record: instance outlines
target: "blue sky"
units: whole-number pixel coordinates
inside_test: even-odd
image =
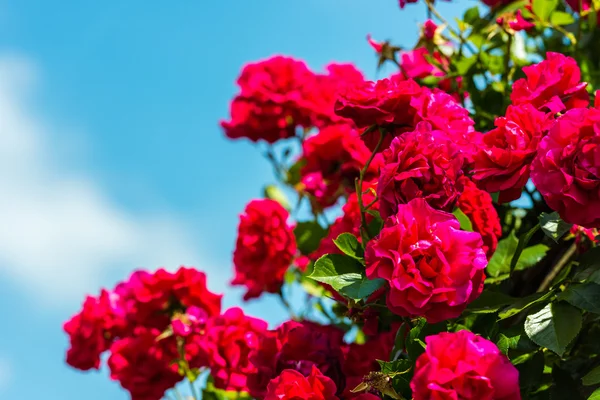
[[[0,265],[0,314],[5,318],[0,334],[0,398],[42,397],[46,400],[85,400],[127,399],[127,395],[104,372],[83,374],[68,369],[63,362],[67,340],[61,329],[62,322],[78,309],[85,293],[96,293],[101,286],[111,286],[137,267],[194,265],[208,272],[210,288],[225,292],[225,306],[240,304],[242,291],[225,288],[231,274],[231,255],[239,214],[248,200],[261,194],[262,185],[273,181],[269,166],[247,141],[226,141],[218,127],[219,120],[227,117],[229,101],[236,92],[235,79],[244,63],[281,53],[304,59],[316,71],[331,61],[354,62],[370,77],[375,77],[375,56],[365,40],[366,33],[410,47],[414,44],[426,11],[422,5],[410,5],[399,11],[396,0],[258,0],[96,1],[0,0]],[[249,313],[277,324],[285,317],[279,305],[269,298],[244,306]],[[464,0],[459,3],[440,3],[441,12],[451,16],[476,3]]]

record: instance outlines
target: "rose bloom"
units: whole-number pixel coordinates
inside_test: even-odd
[[[560,117],[539,144],[538,153],[531,166],[531,179],[544,198],[549,207],[558,212],[563,220],[569,223],[580,225],[586,228],[600,228],[600,109],[574,109],[568,111]]]
[[[304,376],[309,376],[315,365],[322,373],[333,381],[339,392],[343,391],[345,387],[345,378],[342,369],[344,355],[342,350],[344,345],[343,340],[344,332],[335,326],[325,326],[306,321],[302,322],[288,321],[266,335],[262,336],[257,350],[250,356],[250,360],[256,368],[256,372],[248,377],[248,385],[250,394],[256,398],[263,398],[269,382],[280,374],[283,370],[292,369],[299,372]]]
[[[375,124],[380,125],[412,125],[414,114],[409,106],[411,98],[421,92],[421,87],[412,80],[403,80],[393,77],[375,82],[364,82],[358,85],[348,87],[339,93],[335,106],[335,112],[340,116],[351,119],[359,127],[368,127]]]
[[[487,192],[480,189],[471,181],[465,178],[464,190],[457,202],[457,206],[469,219],[472,225],[474,231],[479,233],[482,237],[483,243],[483,249],[489,260],[495,251],[498,243],[498,239],[502,236],[502,229],[500,220],[497,212],[493,205],[493,201],[491,195]]]
[[[514,82],[511,95],[511,100],[514,105],[529,103],[538,108],[546,107],[555,114],[565,108],[567,109],[585,107],[589,104],[589,96],[586,90],[587,83],[581,81],[580,70],[576,61],[572,58],[559,53],[548,52],[545,60],[537,64],[522,68],[527,78],[521,78]]]
[[[296,250],[296,244],[292,226],[287,223],[289,214],[278,202],[268,199],[250,201],[246,207],[243,214],[241,214],[236,245],[233,256],[233,261],[235,268],[235,276],[231,284],[246,286],[247,290],[243,300],[247,300],[258,297],[264,292],[277,293],[283,283],[285,273],[292,261]]]
[[[125,327],[125,322],[123,313],[116,301],[114,293],[103,290],[98,298],[88,296],[85,300],[81,311],[64,324],[64,330],[69,336],[70,346],[67,352],[66,362],[71,366],[81,370],[98,369],[100,365],[100,355],[109,348],[111,343]]]
[[[531,104],[523,104],[518,106],[509,106],[504,117],[500,117],[495,120],[496,128],[483,136],[483,145],[475,155],[475,162],[473,174],[473,179],[479,187],[491,193],[499,192],[498,203],[505,203],[518,199],[530,175],[530,165],[537,152],[538,145],[542,137],[554,122],[551,115],[538,111]]]
[[[280,375],[269,382],[266,395],[264,400],[338,400],[336,393],[337,389],[334,382],[329,378],[321,373],[317,367],[313,365],[310,374],[306,377],[302,374],[294,370],[290,369],[283,370]]]
[[[483,248],[483,242],[480,233],[462,231],[458,220],[451,214],[431,208],[424,199],[414,199],[407,204],[399,206],[397,214],[387,219],[384,227],[378,236],[367,244],[365,253],[366,271],[369,279],[383,278],[388,282],[387,306],[395,314],[405,317],[425,317],[430,324],[458,317],[468,304],[480,295],[485,277],[484,272],[487,262]]]
[[[497,18],[496,22],[498,25],[502,25],[506,24],[508,27],[514,31],[528,30],[536,26],[529,21],[525,20],[522,15],[522,11],[517,9],[516,13],[503,16]]]
[[[163,269],[159,269],[153,273],[142,271],[137,271],[132,274],[128,281],[120,285],[116,290],[122,297],[126,308],[129,327],[141,326],[149,328],[155,328],[162,331],[171,323],[171,319],[173,311],[185,312],[186,308],[194,306],[203,310],[207,316],[215,316],[220,314],[222,295],[215,294],[208,290],[206,282],[206,274],[193,268],[182,267],[174,273]]]
[[[246,137],[253,141],[263,140],[270,143],[293,136],[297,127],[311,127],[313,118],[312,107],[306,88],[314,86],[315,74],[307,68],[305,63],[289,57],[277,56],[265,60],[249,64],[244,67],[237,82],[240,89],[239,95],[233,100],[231,108],[231,121],[224,121],[220,123],[229,138],[237,138]]]
[[[411,99],[411,105],[416,111],[416,121],[424,121],[430,123],[433,129],[439,130],[445,133],[448,138],[460,148],[461,152],[468,161],[472,162],[474,155],[481,143],[483,135],[474,129],[474,121],[470,118],[469,111],[458,103],[454,97],[444,91],[436,89],[423,88],[421,94]]]
[[[355,191],[355,179],[359,177],[360,172],[372,154],[361,139],[357,131],[346,125],[334,125],[323,129],[317,134],[309,138],[304,142],[302,159],[306,163],[301,170],[301,181],[305,184],[306,190],[315,198],[317,207],[322,209],[335,204],[341,194],[349,194]],[[375,178],[381,163],[381,157],[375,157],[366,172],[365,179]],[[326,187],[324,191],[311,192],[310,190],[313,186],[309,180],[314,178],[316,173]],[[329,196],[323,196],[323,193],[330,194]]]
[[[216,387],[224,390],[241,391],[248,391],[247,384],[247,377],[250,373],[254,373],[257,369],[249,362],[249,354],[258,347],[259,339],[267,330],[267,323],[262,320],[246,316],[240,308],[230,308],[220,316],[209,320],[206,328],[207,356],[212,375]]]
[[[518,371],[510,362],[506,356],[502,354],[493,342],[465,330],[453,333],[442,333],[426,337],[425,341],[427,345],[426,350],[416,361],[415,372],[410,384],[414,400],[447,399],[476,400],[521,400]]]
[[[178,358],[176,345],[170,340],[156,342],[156,338],[161,332],[154,329],[137,328],[132,336],[117,341],[110,347],[111,354],[108,360],[111,379],[118,381],[124,389],[130,393],[132,400],[160,400],[166,391],[174,387],[183,377],[179,374],[177,365],[171,363]]]
[[[464,157],[460,149],[441,131],[432,130],[431,125],[425,122],[420,122],[414,132],[406,133],[394,139],[389,148],[383,152],[383,167],[381,168],[377,191],[379,199],[381,216],[385,218],[396,213],[399,204],[405,204],[415,198],[423,198],[431,205],[436,208],[449,211],[453,208],[462,190],[462,184],[459,179],[463,174]]]

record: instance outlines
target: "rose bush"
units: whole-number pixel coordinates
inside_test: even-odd
[[[264,198],[249,201],[240,217],[232,259],[233,285],[244,288],[243,302],[267,295],[279,299],[291,316],[275,328],[235,307],[222,311],[222,296],[208,289],[206,274],[193,268],[135,272],[126,280],[85,299],[80,311],[63,325],[69,341],[65,362],[79,370],[99,369],[105,359],[111,375],[135,400],[157,400],[172,393],[182,381],[188,381],[190,398],[198,399],[336,400],[340,399],[493,400],[600,399],[600,97],[592,92],[600,85],[598,6],[597,2],[488,0],[467,10],[462,18],[449,25],[431,1],[424,1],[429,13],[414,49],[366,37],[381,65],[389,64],[398,69],[374,82],[350,63],[331,63],[317,73],[301,60],[279,55],[245,65],[237,81],[239,90],[230,105],[230,119],[220,123],[227,138],[254,141],[272,165],[276,184],[265,187]],[[289,295],[290,289],[306,291],[302,302]],[[400,0],[400,9],[418,0]]]

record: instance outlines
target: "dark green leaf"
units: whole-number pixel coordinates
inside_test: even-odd
[[[477,55],[476,57],[475,55],[467,58],[462,58],[457,61],[454,61],[454,65],[456,69],[456,72],[461,75],[466,75],[471,68],[476,64],[477,60]]]
[[[502,274],[509,273],[510,271],[510,262],[514,254],[518,244],[518,240],[512,231],[508,237],[500,241],[494,254],[488,263],[487,270],[490,277],[497,277]]]
[[[540,260],[544,258],[548,251],[549,247],[543,244],[536,244],[538,245],[531,246],[524,249],[516,265],[515,270],[523,270],[535,266]]]
[[[565,291],[560,294],[558,298],[567,302],[576,307],[589,312],[600,314],[600,285],[593,283],[587,283],[583,284],[577,284],[569,286]]]
[[[466,214],[464,214],[460,208],[456,208],[453,213],[453,214],[458,220],[460,224],[460,228],[465,231],[473,232],[473,228],[472,223]]]
[[[478,313],[492,313],[498,311],[502,307],[513,303],[519,300],[519,299],[509,296],[500,292],[496,292],[488,290],[484,290],[479,297],[469,304],[467,308],[467,312]]]
[[[502,310],[499,314],[499,320],[507,319],[516,315],[535,305],[540,304],[550,299],[554,294],[553,292],[549,292],[545,293],[536,293],[518,300],[510,306]]]
[[[380,215],[378,211],[374,210],[370,210],[366,213],[372,216],[372,221],[369,222],[368,225],[367,229],[369,233],[370,237],[374,237],[378,235],[382,229],[384,224],[384,222]]]
[[[403,323],[397,331],[395,337],[394,346],[392,350],[390,355],[390,359],[396,359],[398,352],[403,352],[406,347],[406,341],[408,334],[409,324]]]
[[[588,23],[590,28],[588,28],[592,31],[596,28],[597,24],[597,13],[595,12],[589,12],[587,16]]]
[[[560,26],[564,25],[568,25],[574,23],[575,21],[574,17],[569,13],[561,11],[555,11],[551,14],[550,18],[550,22],[554,25]]]
[[[531,340],[540,346],[548,348],[557,354],[562,357],[568,346],[575,338],[578,334],[581,328],[582,322],[582,317],[581,313],[577,308],[565,303],[551,303],[538,312],[527,317],[524,327],[527,335]]]
[[[595,384],[600,384],[600,366],[598,366],[593,369],[585,375],[582,379],[582,381],[583,385],[588,386],[597,385]]]
[[[416,360],[420,354],[424,352],[425,347],[425,343],[420,339],[422,331],[426,324],[426,320],[423,318],[418,318],[416,323],[410,331],[408,340],[406,345],[408,354],[411,360]]]
[[[480,15],[478,6],[474,6],[466,10],[463,17],[464,22],[469,23],[467,24],[473,25],[480,19]]]
[[[300,173],[302,169],[306,163],[306,159],[302,158],[301,159],[291,166],[287,172],[287,177],[286,182],[292,186],[294,186],[299,183],[300,183],[301,178],[301,174]]]
[[[547,21],[550,16],[559,4],[558,0],[533,0],[532,8],[534,13],[543,21]]]
[[[308,255],[318,249],[321,241],[326,235],[327,231],[316,222],[312,221],[306,221],[304,222],[298,222],[294,230],[294,233],[299,251],[304,255]]]
[[[542,229],[547,236],[551,238],[556,242],[567,232],[571,229],[572,225],[563,221],[560,217],[557,212],[554,212],[549,214],[543,213],[539,216],[539,222]]]
[[[356,300],[360,300],[366,298],[385,285],[386,281],[383,279],[378,279],[370,280],[366,277],[362,277],[362,279],[350,285],[344,287],[339,290],[339,293],[349,298]]]
[[[286,196],[283,192],[278,186],[274,185],[269,185],[264,188],[264,197],[275,201],[279,203],[282,207],[289,211],[291,210],[291,206]]]
[[[510,268],[510,272],[514,271],[517,264],[520,260],[521,255],[525,247],[529,242],[534,234],[538,231],[540,227],[538,223],[524,235],[519,238],[518,244],[514,254],[511,260]],[[535,262],[537,263],[537,259]]]
[[[361,245],[353,234],[347,233],[341,233],[334,241],[335,245],[345,254],[357,260],[362,261],[364,255],[364,251]]]
[[[518,365],[517,368],[519,371],[519,383],[523,391],[528,391],[537,387],[540,383],[543,377],[544,363],[544,355],[542,351],[537,351],[526,361]]]

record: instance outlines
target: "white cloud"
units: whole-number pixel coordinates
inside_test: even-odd
[[[199,262],[197,243],[178,218],[163,214],[152,218],[136,216],[114,203],[92,177],[79,171],[65,170],[56,159],[58,151],[49,140],[52,129],[34,113],[30,100],[37,86],[35,65],[29,60],[17,57],[1,57],[0,62],[0,275],[13,279],[13,283],[27,289],[27,293],[47,305],[54,306],[81,301],[84,293],[97,291],[101,282],[106,282],[116,269],[124,276],[127,271],[140,266],[147,267],[189,265]]]

